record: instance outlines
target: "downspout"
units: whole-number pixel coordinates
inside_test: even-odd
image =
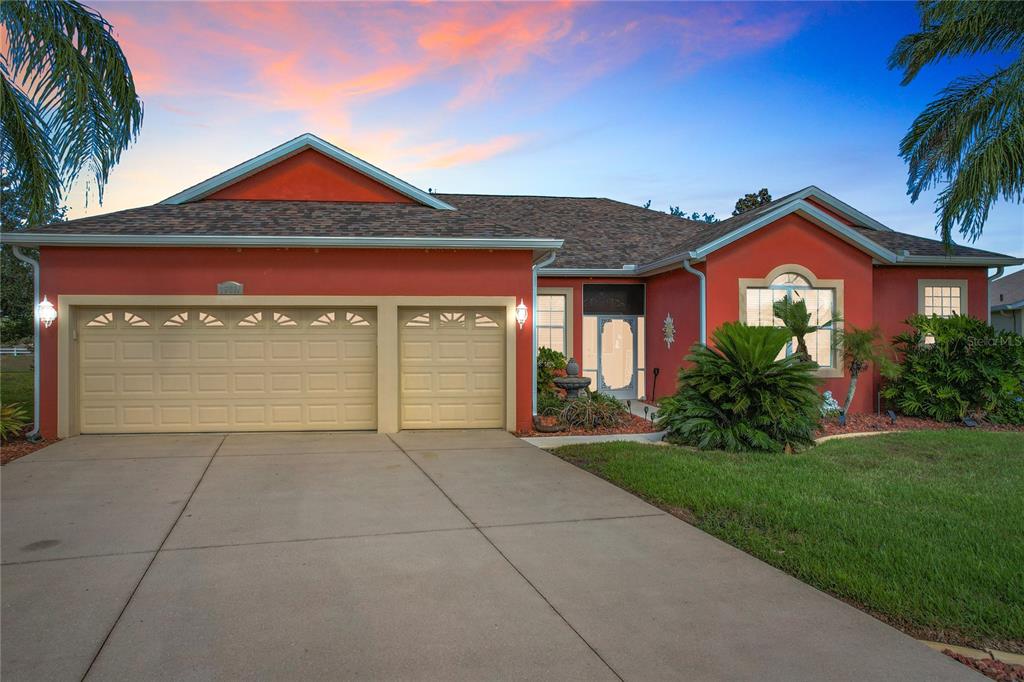
[[[707,346],[706,317],[706,277],[704,273],[694,268],[690,265],[690,257],[682,261],[682,268],[688,272],[697,276],[699,281],[700,291],[700,305],[699,309],[700,329],[700,343]]]
[[[40,334],[38,309],[40,288],[39,269],[38,261],[27,256],[18,245],[13,245],[12,251],[16,258],[30,266],[33,274],[33,322],[34,384],[33,427],[31,431],[26,434],[26,439],[34,442],[40,440],[40,349],[39,338]]]
[[[1002,276],[1005,270],[1005,266],[998,266],[995,273],[992,276],[988,277],[988,281],[989,285],[995,280]],[[987,297],[986,303],[987,307],[987,321],[990,326],[991,324],[991,308],[990,291],[986,291]]]
[[[532,269],[532,303],[531,312],[532,318],[531,322],[532,338],[532,416],[537,416],[538,396],[537,376],[538,364],[538,335],[536,322],[537,318],[538,291],[538,270],[549,265],[555,260],[556,252],[552,251],[542,260],[534,263]]]

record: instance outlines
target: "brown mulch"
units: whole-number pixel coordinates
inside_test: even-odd
[[[9,462],[29,454],[35,451],[52,444],[55,441],[41,441],[34,443],[28,441],[22,437],[18,437],[3,442],[0,446],[0,465],[4,465]]]
[[[1024,682],[1024,665],[1016,665],[992,659],[981,659],[973,658],[945,649],[942,653],[976,670],[982,674],[998,682]]]
[[[553,433],[539,432],[532,428],[527,431],[516,432],[516,436],[523,437],[556,436],[575,435],[598,435],[621,434],[650,433],[658,430],[650,420],[630,414],[619,427],[602,427],[589,429],[575,428],[569,428]],[[554,421],[554,418],[542,418],[542,422]]]
[[[910,417],[899,415],[893,425],[887,415],[870,414],[856,414],[848,415],[846,426],[840,426],[837,419],[833,418],[823,422],[819,429],[818,436],[825,436],[849,433],[856,433],[876,431],[902,431],[927,430],[968,429],[963,424],[940,422],[928,419]],[[973,429],[988,431],[999,431],[1024,432],[1024,426],[1015,425],[992,424],[983,422]]]

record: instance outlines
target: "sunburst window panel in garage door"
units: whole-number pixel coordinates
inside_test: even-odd
[[[376,317],[373,309],[251,308],[113,308],[78,310],[80,429],[83,433],[248,430],[376,429]]]
[[[500,428],[505,426],[505,346],[506,342],[505,311],[497,309],[450,308],[409,308],[400,310],[400,420],[402,428]]]

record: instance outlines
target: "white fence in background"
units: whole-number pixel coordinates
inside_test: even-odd
[[[13,346],[11,347],[0,347],[0,356],[7,355],[15,356],[28,355],[33,355],[33,349],[23,346]]]

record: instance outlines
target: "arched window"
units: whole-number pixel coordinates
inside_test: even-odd
[[[773,306],[775,302],[785,298],[794,301],[804,301],[811,316],[809,324],[822,327],[804,337],[810,356],[820,367],[835,368],[834,337],[834,321],[837,315],[835,288],[815,286],[809,278],[803,274],[791,271],[786,271],[766,281],[767,286],[747,286],[746,291],[746,323],[755,326],[783,326],[782,321],[773,315]],[[783,351],[784,356],[792,355],[797,349],[795,336]]]

